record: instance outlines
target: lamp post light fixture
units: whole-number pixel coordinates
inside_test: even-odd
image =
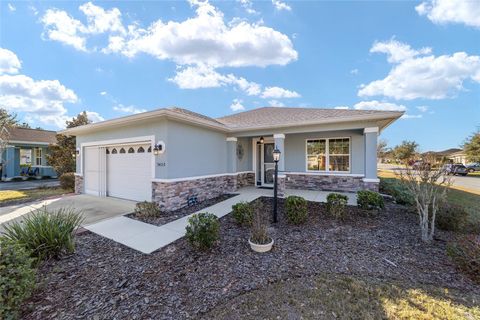
[[[281,151],[277,148],[276,147],[273,151],[273,159],[275,164],[274,179],[274,195],[273,214],[273,221],[275,224],[278,220],[277,219],[277,200],[278,180],[278,163],[280,159]]]

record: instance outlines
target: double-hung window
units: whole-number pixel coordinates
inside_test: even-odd
[[[306,157],[307,165],[307,171],[334,172],[350,172],[350,138],[326,138],[324,139],[309,139],[306,141],[307,147]]]
[[[42,148],[35,148],[35,165],[40,166],[42,165]]]

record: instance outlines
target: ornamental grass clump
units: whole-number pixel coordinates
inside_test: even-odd
[[[141,218],[155,218],[161,215],[161,211],[159,206],[158,203],[154,202],[143,201],[136,204],[134,211],[135,215]]]
[[[82,223],[83,219],[81,214],[72,209],[63,208],[56,210],[50,210],[44,207],[29,214],[21,222],[14,222],[4,227],[5,238],[15,241],[24,246],[27,250],[31,251],[32,256],[41,260],[45,260],[51,258],[58,258],[64,254],[74,253],[75,247],[75,233]]]
[[[17,242],[9,240],[5,238],[0,238],[0,319],[15,319],[19,318],[19,309],[23,301],[30,296],[35,286],[36,270],[34,264],[34,260],[31,256],[31,252]]]
[[[240,202],[232,206],[232,214],[235,221],[238,225],[251,225],[253,220],[254,212],[254,206],[251,204],[247,202]]]
[[[348,202],[348,196],[337,193],[330,193],[327,197],[327,209],[329,213],[329,214],[338,219],[342,219],[342,221],[345,217],[346,210],[346,206]]]
[[[267,244],[272,241],[268,234],[268,217],[264,209],[264,206],[259,202],[255,205],[254,211],[253,218],[251,226],[251,233],[250,242],[261,245]]]
[[[215,243],[219,238],[219,234],[220,224],[217,217],[213,214],[209,213],[199,213],[191,216],[188,220],[188,224],[186,228],[186,237],[190,244],[195,248],[204,251],[210,249]]]
[[[298,225],[303,223],[307,220],[308,214],[308,204],[306,200],[302,197],[298,196],[288,196],[285,201],[285,212],[288,222],[294,224]]]

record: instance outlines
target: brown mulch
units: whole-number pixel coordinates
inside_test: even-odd
[[[238,194],[224,194],[217,197],[199,202],[196,204],[179,209],[174,211],[166,212],[161,212],[158,217],[144,217],[137,214],[133,213],[126,215],[127,217],[158,226],[160,226],[189,215],[196,212],[226,200]]]
[[[404,281],[410,285],[431,284],[435,286],[480,292],[480,287],[458,273],[445,253],[446,241],[453,235],[439,231],[437,240],[430,244],[422,244],[415,214],[406,213],[404,206],[388,203],[384,212],[371,216],[354,207],[349,207],[349,217],[345,222],[336,221],[327,215],[323,204],[309,203],[309,219],[303,226],[288,225],[283,218],[283,202],[279,201],[280,221],[270,229],[275,242],[273,250],[265,255],[252,252],[248,245],[249,230],[235,225],[231,215],[221,218],[221,239],[218,245],[209,252],[195,252],[183,238],[149,255],[144,255],[107,239],[88,232],[78,236],[76,253],[59,261],[52,261],[45,264],[40,271],[42,285],[23,307],[23,319],[172,319],[195,318],[239,295],[283,279],[329,273],[365,276],[381,280]],[[266,210],[271,210],[272,199],[262,198]]]

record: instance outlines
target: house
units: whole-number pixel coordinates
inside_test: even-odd
[[[467,160],[466,155],[463,150],[461,150],[450,154],[448,157],[452,162],[457,164],[462,163],[460,164],[466,165],[467,164]]]
[[[449,156],[453,153],[455,153],[461,151],[461,149],[455,148],[452,148],[441,151],[428,151],[422,154],[421,153],[422,159],[429,159],[427,160],[436,164],[448,162],[449,158]]]
[[[76,136],[77,152],[76,192],[136,200],[157,201],[164,210],[172,210],[185,206],[192,196],[201,201],[244,186],[273,187],[274,165],[272,152],[276,146],[281,152],[279,167],[279,195],[283,194],[285,188],[342,191],[355,191],[363,189],[378,190],[376,151],[378,133],[401,116],[403,112],[302,108],[283,108],[265,107],[215,119],[180,108],[166,108],[68,129],[61,133]]]
[[[26,179],[29,177],[34,177],[38,178],[45,177],[57,177],[53,168],[49,166],[46,160],[47,148],[49,144],[56,143],[56,132],[44,130],[13,127],[8,129],[8,143],[1,156],[1,165],[0,167],[2,180],[7,181],[14,179]]]

